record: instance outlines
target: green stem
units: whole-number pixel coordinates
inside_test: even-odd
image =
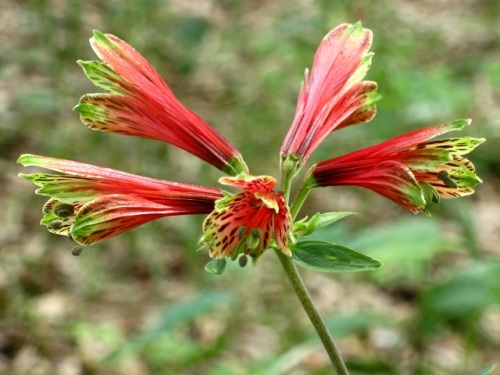
[[[332,337],[318,311],[300,275],[291,258],[280,251],[276,250],[278,257],[285,272],[288,277],[297,296],[320,338],[327,353],[338,375],[349,375],[343,359],[337,349]],[[286,202],[288,203],[292,179],[298,172],[302,166],[298,158],[286,157],[281,160],[282,180],[282,188]],[[293,221],[297,215],[300,209],[311,189],[315,186],[315,182],[311,175],[312,168],[307,174],[298,192],[290,209]]]
[[[313,180],[310,176],[309,171],[294,199],[290,207],[290,212],[293,220],[295,219],[309,193],[315,185]]]
[[[290,192],[291,187],[291,183],[293,179],[298,173],[302,167],[302,163],[300,161],[300,157],[290,154],[291,155],[282,156],[280,164],[280,168],[282,172],[282,181],[281,190],[283,191],[285,200],[288,203]]]
[[[277,250],[276,252],[283,268],[291,283],[293,288],[303,307],[314,327],[322,342],[325,349],[328,354],[333,365],[338,375],[348,375],[349,373],[341,356],[326,325],[320,315],[300,275],[291,258]]]

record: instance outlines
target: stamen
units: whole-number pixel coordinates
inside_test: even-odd
[[[62,228],[63,224],[64,223],[60,220],[53,220],[48,227],[50,229],[54,230],[58,230]]]
[[[58,217],[62,218],[66,218],[68,217],[74,213],[74,206],[70,204],[63,203],[54,208],[54,212]]]
[[[260,243],[260,239],[262,236],[262,230],[259,228],[254,228],[251,230],[251,234],[247,237],[247,246],[250,250],[254,250],[258,247]]]
[[[458,185],[453,181],[449,175],[448,171],[444,170],[441,170],[437,175],[437,176],[447,187],[454,188],[458,188]]]
[[[246,226],[241,226],[240,228],[239,226],[237,233],[236,232],[237,237],[242,238],[246,232]]]
[[[79,256],[81,253],[83,249],[83,246],[79,245],[75,245],[72,251],[72,255],[75,256]]]
[[[253,228],[251,232],[252,236],[256,238],[257,239],[259,239],[262,235],[263,233],[261,229],[259,228]]]
[[[248,257],[244,254],[239,257],[239,263],[240,267],[244,268],[247,265],[248,261]]]

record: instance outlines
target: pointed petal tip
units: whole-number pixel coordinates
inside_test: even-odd
[[[465,127],[470,125],[472,121],[471,119],[459,119],[452,122],[448,123],[449,126],[454,129],[459,130],[463,129]]]
[[[98,30],[94,29],[93,32],[93,36],[94,37],[90,38],[90,43],[94,50],[95,50],[96,46],[98,46],[102,48],[103,46],[112,47],[113,45],[112,41],[108,38],[108,34],[103,33]]]
[[[18,177],[23,179],[30,180],[30,174],[20,173],[18,173],[17,177],[18,175]]]
[[[20,164],[24,166],[24,161],[27,155],[28,154],[23,154],[21,155],[20,155],[16,161],[16,163]]]
[[[16,162],[21,165],[26,167],[27,166],[39,165],[38,164],[36,161],[36,159],[40,157],[37,156],[32,154],[23,154],[21,155],[20,155]]]
[[[96,29],[93,29],[92,34],[93,32],[93,37],[97,39],[107,39],[104,33],[103,33]]]
[[[474,138],[474,139],[476,143],[476,145],[479,145],[485,142],[486,140],[486,138]]]

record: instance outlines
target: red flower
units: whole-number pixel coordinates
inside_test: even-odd
[[[209,214],[203,225],[204,234],[200,242],[208,247],[213,258],[236,257],[243,254],[257,258],[269,247],[291,256],[289,244],[292,239],[292,222],[311,188],[322,186],[355,185],[371,189],[415,213],[425,211],[428,201],[471,194],[475,185],[481,181],[476,175],[472,164],[463,156],[484,140],[467,137],[430,141],[434,136],[469,125],[469,121],[463,120],[418,130],[371,147],[319,163],[312,167],[290,210],[287,203],[291,180],[323,139],[333,130],[370,120],[376,113],[374,102],[379,98],[374,82],[362,81],[371,63],[371,31],[357,25],[341,25],[330,32],[321,43],[315,57],[310,78],[307,71],[299,97],[295,118],[281,148],[283,181],[282,192],[274,190],[277,180],[269,176],[252,176],[238,151],[227,140],[195,114],[179,103],[166,84],[146,60],[130,46],[116,37],[95,32],[90,43],[103,62],[79,62],[87,75],[96,85],[107,90],[109,94],[92,94],[83,96],[76,108],[85,124],[94,129],[165,141],[184,149],[232,176],[220,178],[219,183],[244,190],[233,195],[218,189],[142,177],[110,169],[65,160],[29,155],[20,156],[19,162],[26,166],[37,166],[60,172],[56,174],[36,173],[22,176],[39,186],[37,193],[51,197],[44,207],[42,223],[52,232],[69,236],[81,245],[93,244],[160,217],[190,214]],[[298,222],[297,228],[307,226],[306,222]]]
[[[374,117],[376,110],[374,102],[380,98],[376,91],[377,86],[375,82],[361,81],[365,75],[371,63],[372,53],[368,53],[372,42],[372,31],[362,28],[361,22],[354,25],[344,24],[337,27],[325,36],[316,53],[310,77],[306,69],[303,85],[300,92],[294,119],[281,148],[282,162],[282,168],[286,174],[294,175],[328,134],[335,130],[343,127],[368,121]]]
[[[53,174],[37,173],[19,175],[40,186],[36,193],[52,197],[43,208],[43,218],[41,222],[53,233],[69,236],[81,245],[89,245],[109,238],[155,219],[167,216],[194,214],[209,214],[214,208],[215,201],[223,197],[223,192],[219,189],[148,178],[126,173],[111,169],[65,160],[32,155],[22,155],[17,161],[25,166],[37,166],[56,171],[62,174]]]
[[[484,141],[484,139],[464,137],[429,141],[429,139],[452,130],[459,130],[470,124],[470,120],[459,120],[447,124],[428,127],[408,133],[376,145],[316,164],[311,168],[310,183],[315,186],[332,186],[351,185],[365,187],[390,199],[414,213],[424,212],[427,203],[432,200],[437,201],[441,198],[453,198],[472,194],[476,185],[482,181],[475,174],[474,167],[470,161],[462,157]]]
[[[78,61],[85,73],[94,84],[110,92],[109,94],[85,94],[74,109],[79,112],[83,123],[93,129],[164,141],[185,150],[231,175],[249,171],[240,154],[231,143],[196,114],[185,107],[177,100],[171,90],[152,66],[132,47],[115,36],[96,31],[90,41],[94,50],[104,63],[93,61],[88,62]]]
[[[223,177],[218,181],[223,184],[243,189],[242,193],[227,196],[216,202],[215,210],[208,216],[203,225],[204,235],[201,242],[209,248],[211,258],[223,258],[228,255],[235,257],[240,253],[254,257],[258,256],[271,245],[274,239],[278,247],[284,254],[291,255],[288,245],[288,239],[291,219],[287,204],[281,193],[272,191],[278,181],[270,176],[241,176],[239,177]]]

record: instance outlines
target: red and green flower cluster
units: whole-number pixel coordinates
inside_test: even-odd
[[[40,187],[36,193],[51,197],[43,209],[42,223],[53,233],[68,236],[81,246],[91,245],[158,218],[177,215],[198,214],[208,215],[204,223],[201,244],[209,249],[210,256],[217,259],[236,258],[242,255],[257,257],[270,247],[292,256],[298,236],[308,233],[317,226],[321,216],[308,228],[306,220],[292,223],[310,190],[317,187],[349,185],[364,187],[392,200],[413,213],[426,212],[428,203],[471,194],[480,180],[476,175],[472,163],[463,157],[485,140],[467,137],[432,140],[437,136],[453,130],[460,130],[469,124],[470,120],[459,120],[442,125],[430,126],[364,149],[318,163],[311,167],[292,203],[288,202],[291,182],[320,143],[334,130],[371,120],[376,114],[375,102],[379,99],[376,83],[363,80],[371,64],[372,33],[357,23],[340,25],[327,34],[319,46],[310,72],[306,70],[293,122],[281,146],[281,189],[275,190],[277,180],[269,176],[253,176],[236,148],[223,136],[196,114],[181,104],[154,68],[132,47],[115,36],[96,32],[90,41],[93,49],[102,61],[79,62],[85,73],[94,84],[109,93],[85,94],[75,108],[84,124],[93,129],[162,141],[176,146],[211,164],[226,174],[218,182],[242,190],[234,194],[220,189],[143,177],[93,165],[35,155],[22,155],[17,162],[25,166],[41,167],[58,173],[20,174]]]

